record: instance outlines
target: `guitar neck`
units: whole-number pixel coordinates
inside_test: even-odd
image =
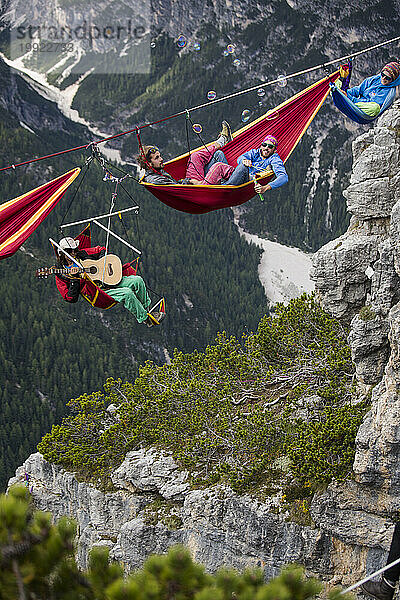
[[[49,275],[50,274],[71,274],[71,272],[69,268],[61,268],[55,267],[51,267],[47,269]],[[78,273],[86,272],[90,271],[88,269],[80,268],[79,267]]]

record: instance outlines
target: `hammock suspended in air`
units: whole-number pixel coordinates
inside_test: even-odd
[[[116,305],[117,301],[110,296],[93,281],[86,272],[83,276],[85,281],[80,293],[82,297],[90,303],[93,307],[103,309],[108,309]],[[84,250],[91,247],[91,227],[89,223],[74,239],[79,241],[79,249]],[[136,275],[137,273],[139,258],[137,258],[132,261],[123,265],[122,272],[124,276]],[[56,257],[58,257],[57,247],[56,249],[52,243]],[[165,312],[164,308],[161,312]]]
[[[37,228],[54,208],[62,197],[66,190],[80,173],[80,168],[76,168],[55,179],[16,198],[6,202],[0,206],[0,260],[4,259],[13,255],[26,240]]]
[[[313,84],[233,134],[233,140],[222,148],[230,166],[236,166],[238,157],[248,150],[259,147],[266,135],[272,135],[278,139],[278,153],[284,163],[293,151],[325,100],[330,90],[330,83],[335,81],[339,75],[339,70],[331,75]],[[208,185],[157,185],[141,181],[141,184],[158,199],[172,208],[185,212],[195,214],[206,213],[210,211],[243,204],[255,195],[254,188],[254,180],[238,186]],[[187,153],[166,163],[164,169],[177,180],[185,177],[186,169],[190,154]],[[258,179],[264,185],[273,178],[273,174]]]
[[[383,104],[382,104],[380,112],[375,116],[370,116],[368,115],[354,104],[342,91],[332,84],[331,85],[331,94],[333,102],[340,111],[356,123],[361,124],[368,124],[374,121],[383,114],[383,112],[389,108],[393,103],[396,97],[396,87],[391,88]]]

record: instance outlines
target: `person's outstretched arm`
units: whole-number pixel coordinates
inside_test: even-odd
[[[269,182],[269,186],[273,189],[280,187],[288,182],[288,177],[283,161],[278,155],[274,156],[273,155],[270,165],[274,171],[275,177],[274,181]]]

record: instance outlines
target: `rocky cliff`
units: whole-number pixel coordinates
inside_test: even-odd
[[[195,559],[212,571],[223,565],[241,569],[247,566],[263,566],[267,578],[276,574],[282,565],[296,561],[305,564],[309,571],[332,583],[348,584],[384,564],[393,529],[393,519],[399,508],[400,467],[399,463],[400,405],[398,390],[400,381],[400,100],[377,121],[376,126],[357,138],[353,146],[354,162],[350,185],[344,193],[352,216],[349,229],[344,235],[321,248],[315,257],[313,271],[318,296],[328,312],[351,324],[350,341],[359,385],[365,395],[371,395],[371,409],[359,430],[353,477],[343,484],[333,482],[326,491],[314,497],[311,507],[312,524],[302,525],[290,520],[290,515],[282,509],[279,494],[263,501],[239,495],[224,487],[195,490],[189,488],[186,473],[178,468],[170,457],[150,449],[130,452],[112,477],[114,489],[106,493],[76,479],[74,475],[53,464],[47,463],[39,453],[31,455],[10,482],[25,481],[38,508],[51,511],[56,518],[64,514],[72,515],[78,522],[78,557],[82,565],[86,565],[88,550],[95,544],[108,545],[112,556],[122,562],[127,570],[140,566],[149,553],[163,552],[172,544],[183,543],[189,547]]]

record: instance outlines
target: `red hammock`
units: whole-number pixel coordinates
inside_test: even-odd
[[[12,256],[43,221],[60,200],[66,190],[71,184],[80,172],[80,168],[76,168],[55,179],[16,198],[6,202],[0,206],[0,260]]]
[[[248,150],[259,147],[266,135],[271,134],[279,140],[278,153],[284,163],[293,151],[325,100],[330,90],[329,82],[334,82],[339,75],[339,70],[329,76],[313,84],[233,134],[234,139],[224,146],[223,150],[229,164],[236,166],[238,157]],[[195,214],[207,213],[213,210],[239,205],[246,202],[255,195],[253,180],[239,186],[205,185],[157,185],[141,181],[141,184],[158,199],[172,208],[185,212]],[[164,169],[177,180],[185,177],[187,163],[190,155],[187,153],[166,163]],[[267,183],[274,176],[270,175],[259,179],[262,184]]]
[[[90,303],[93,307],[103,309],[109,309],[118,303],[103,290],[98,286],[94,282],[86,272],[84,275],[85,282],[80,291],[81,296]],[[89,223],[81,233],[74,238],[79,241],[79,249],[83,250],[91,247],[91,228]],[[132,261],[123,265],[123,275],[136,275],[137,273],[139,258],[137,258]],[[58,255],[57,249],[52,246],[57,257]]]

